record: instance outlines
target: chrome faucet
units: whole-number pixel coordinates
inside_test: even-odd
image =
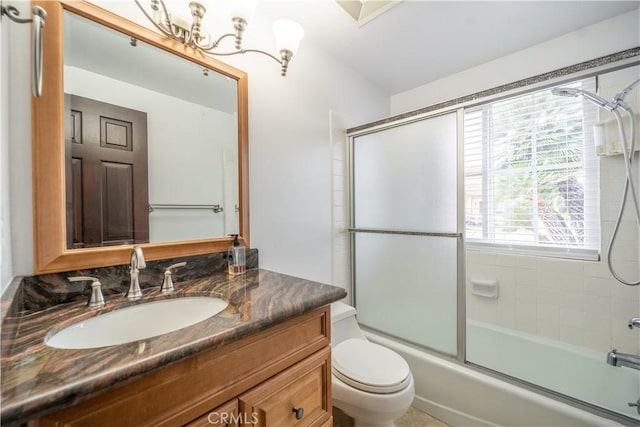
[[[607,363],[613,366],[623,366],[638,370],[640,370],[640,356],[622,353],[617,353],[617,349],[613,348],[607,355]]]
[[[129,289],[125,295],[128,299],[133,300],[140,298],[142,294],[139,281],[139,270],[146,268],[146,265],[141,246],[133,246],[131,255],[130,274],[130,285]]]

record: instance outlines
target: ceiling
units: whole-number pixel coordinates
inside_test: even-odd
[[[639,8],[639,1],[403,1],[361,26],[333,0],[262,0],[255,14],[276,19],[286,16],[301,23],[306,31],[300,49],[304,49],[304,44],[307,40],[347,64],[372,83],[391,95],[399,93],[540,43],[589,25]]]

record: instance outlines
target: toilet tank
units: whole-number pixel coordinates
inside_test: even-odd
[[[334,347],[346,339],[353,338],[366,339],[363,333],[359,327],[356,318],[356,312],[355,308],[344,303],[339,302],[331,303],[331,320],[332,324],[331,337],[331,342]]]

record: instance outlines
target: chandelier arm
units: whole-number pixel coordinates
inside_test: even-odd
[[[173,30],[173,26],[170,18],[170,14],[163,0],[157,0],[157,2],[161,6],[163,14],[162,13],[161,18],[163,15],[164,18],[161,23],[162,24],[157,24],[165,28],[165,32],[170,32],[168,33],[174,34]],[[152,19],[149,19],[153,22],[156,22]],[[146,16],[149,18],[149,15]],[[136,2],[139,0],[135,0]],[[154,3],[154,1],[150,2]]]
[[[183,43],[189,45],[190,43],[190,34],[192,34],[181,27],[172,23],[168,18],[167,23],[170,32],[168,35],[174,39],[183,40]]]
[[[243,49],[230,52],[221,52],[209,51],[205,51],[206,54],[218,56],[230,56],[238,54],[244,54],[249,52],[260,53],[269,57],[270,57],[282,65],[282,60],[271,54],[267,52],[261,50],[253,49]]]
[[[204,45],[200,42],[194,39],[193,43],[197,49],[202,50],[200,51],[206,52],[210,49],[214,49],[216,47],[215,45],[211,43]]]
[[[1,15],[7,15],[8,18],[17,23],[30,23],[34,20],[30,18],[19,18],[20,12],[16,7],[11,5],[7,6],[1,6]]]
[[[192,34],[193,27],[188,31],[179,27],[175,25],[172,25],[172,32],[174,27],[176,28],[176,31],[174,32],[175,36],[180,38],[184,38],[184,44],[190,46],[194,43],[197,47],[197,43],[195,43],[195,39],[193,37],[193,32]]]
[[[166,6],[163,0],[159,0],[160,6],[162,7],[164,14],[165,20],[166,21],[162,23],[170,28],[172,27],[171,22],[170,15]]]
[[[260,53],[269,57],[270,57],[280,64],[284,63],[282,61],[282,60],[271,54],[265,51],[260,50],[256,49],[243,49],[238,52],[245,54],[244,53],[250,52],[259,53]]]
[[[162,26],[155,22],[155,20],[151,17],[140,3],[139,0],[133,0],[142,12],[153,25],[165,35],[168,36],[172,36],[172,31],[170,31],[166,29]],[[166,9],[163,2],[161,2],[161,4],[166,13]]]
[[[267,52],[261,50],[255,49],[242,49],[237,51],[229,52],[224,52],[220,53],[211,51],[203,52],[210,55],[219,56],[229,56],[239,54],[244,54],[249,52],[258,53],[262,54],[271,58],[281,65],[281,76],[286,76],[287,71],[290,60],[292,55],[289,51],[283,50],[281,53],[283,59],[279,59],[275,56]]]
[[[207,52],[214,53],[209,51],[216,48],[222,40],[228,37],[235,37],[235,33],[228,33],[220,36],[218,39],[206,46],[199,46],[201,49]]]

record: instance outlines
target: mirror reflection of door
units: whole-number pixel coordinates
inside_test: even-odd
[[[66,126],[65,131],[66,158],[67,248],[78,248],[149,242],[148,184],[147,163],[147,114],[142,112],[65,93]]]

